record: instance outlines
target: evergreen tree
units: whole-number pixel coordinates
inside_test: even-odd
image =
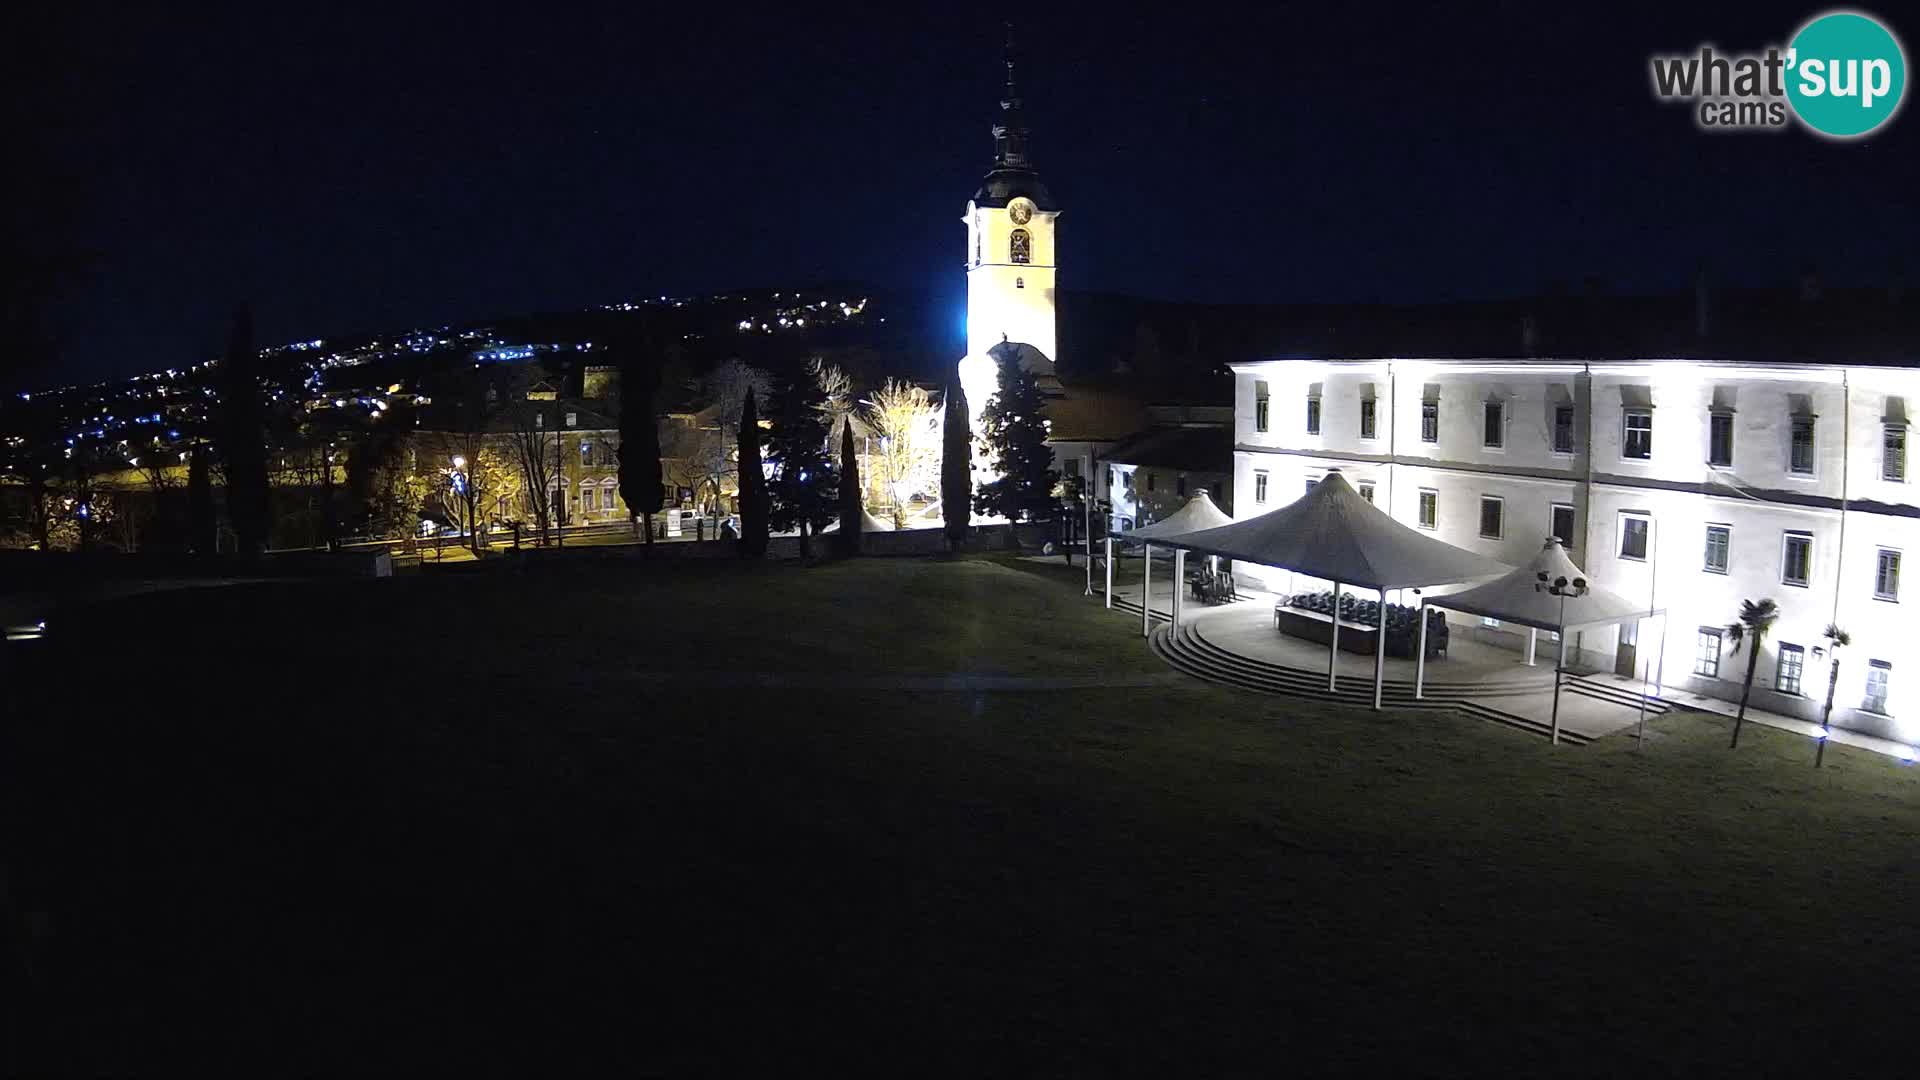
[[[984,514],[999,515],[1011,522],[1049,518],[1056,506],[1053,491],[1059,475],[1052,468],[1052,450],[1047,444],[1048,432],[1043,412],[1044,399],[1032,374],[1020,362],[1016,349],[996,348],[1000,388],[982,411],[984,437],[1000,477],[982,486],[974,501],[976,510]]]
[[[236,534],[241,555],[258,555],[266,546],[269,529],[270,497],[261,396],[250,309],[243,306],[236,314],[227,352],[222,364],[220,402],[228,513]]]
[[[661,476],[661,450],[654,401],[660,368],[648,359],[630,356],[622,367],[619,426],[618,481],[620,494],[637,524],[645,522],[645,543],[650,546],[653,542],[652,516],[662,510],[665,494]]]
[[[798,533],[801,557],[811,557],[810,535],[832,521],[836,512],[837,474],[827,448],[828,430],[817,382],[809,376],[781,380],[777,393],[768,451],[776,471],[770,487],[770,526],[782,530],[795,529]]]
[[[971,455],[972,443],[969,413],[964,397],[956,386],[949,383],[944,391],[943,444],[941,467],[941,492],[945,532],[952,550],[957,550],[968,534],[972,499]]]
[[[217,541],[215,513],[211,487],[208,448],[204,442],[196,442],[189,452],[187,488],[189,527],[189,550],[198,555],[211,555],[216,553]]]
[[[749,387],[745,392],[738,434],[737,479],[740,522],[739,551],[744,558],[759,558],[764,555],[768,541],[769,500],[762,465],[762,433],[760,429],[753,390]]]
[[[861,483],[851,423],[841,422],[841,439],[839,486],[839,533],[837,545],[840,554],[844,556],[857,555],[860,550],[863,501],[861,495]]]

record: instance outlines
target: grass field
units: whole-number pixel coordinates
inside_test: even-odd
[[[1072,572],[973,558],[965,561],[871,560],[813,567],[623,561],[373,582],[244,586],[138,598],[57,619],[43,648],[11,656],[5,856],[21,931],[9,948],[32,1002],[16,1059],[35,1069],[130,1073],[172,1065],[273,1072],[446,1067],[537,1070],[594,1060],[644,1075],[892,1066],[907,1074],[1191,1075],[1376,1066],[1428,1073],[1773,1074],[1803,1062],[1837,1074],[1900,1064],[1915,1006],[1920,774],[1895,762],[1836,746],[1816,773],[1806,740],[1752,727],[1732,754],[1720,718],[1664,716],[1643,752],[1621,739],[1576,749],[1445,714],[1366,714],[1179,681],[1111,687],[930,690],[921,675],[1136,676],[1161,672],[1131,621],[1081,598]]]

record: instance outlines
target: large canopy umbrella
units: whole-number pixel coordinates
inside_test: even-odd
[[[1664,612],[1588,582],[1581,570],[1572,563],[1558,539],[1549,538],[1536,556],[1526,565],[1496,579],[1450,595],[1423,599],[1422,604],[1492,618],[1529,627],[1528,664],[1532,664],[1537,631],[1546,629],[1559,635],[1551,731],[1553,741],[1558,743],[1558,709],[1568,630],[1638,621]],[[1416,669],[1416,697],[1423,696],[1425,623],[1422,611],[1420,659]],[[1660,653],[1664,653],[1665,621],[1663,617]],[[1643,681],[1642,716],[1647,702]]]
[[[1336,688],[1339,627],[1337,598],[1344,584],[1376,589],[1384,607],[1388,590],[1461,582],[1496,576],[1512,569],[1505,564],[1439,541],[1399,522],[1358,494],[1337,470],[1332,470],[1299,499],[1266,515],[1164,539],[1168,546],[1294,571],[1333,582],[1336,601],[1329,660],[1329,690]],[[1387,621],[1383,613],[1379,621],[1374,684],[1374,707],[1379,709],[1383,687]]]
[[[1144,542],[1143,599],[1143,635],[1151,631],[1150,594],[1151,561],[1153,552],[1152,541],[1232,523],[1232,518],[1216,506],[1206,489],[1200,488],[1185,505],[1161,521],[1118,535],[1122,542]],[[1106,607],[1112,607],[1113,534],[1109,534],[1105,541],[1106,573]],[[1180,589],[1184,572],[1184,553],[1177,551],[1173,603],[1176,608],[1180,602]]]

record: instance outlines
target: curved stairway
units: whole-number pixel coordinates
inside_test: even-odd
[[[1370,662],[1363,675],[1341,676],[1335,690],[1328,691],[1326,674],[1255,660],[1214,645],[1190,623],[1175,631],[1165,624],[1156,627],[1148,641],[1153,651],[1174,668],[1207,681],[1265,693],[1317,699],[1370,708],[1374,688]],[[1552,733],[1549,724],[1487,705],[1485,699],[1539,692],[1539,685],[1515,682],[1472,685],[1427,684],[1424,697],[1415,699],[1411,682],[1386,680],[1382,689],[1382,708],[1451,710],[1545,737]],[[1560,741],[1574,745],[1586,745],[1592,739],[1562,728]],[[1566,691],[1573,691],[1577,678],[1566,683]]]

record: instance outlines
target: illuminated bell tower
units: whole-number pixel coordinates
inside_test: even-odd
[[[967,321],[967,356],[959,364],[959,378],[977,429],[981,411],[997,386],[997,369],[989,351],[1004,341],[1027,344],[1045,356],[1050,368],[1056,357],[1056,221],[1060,209],[1033,168],[1028,153],[1028,131],[1015,81],[1010,41],[1005,62],[1006,80],[999,115],[992,129],[995,145],[995,162],[966,208],[968,298]]]

